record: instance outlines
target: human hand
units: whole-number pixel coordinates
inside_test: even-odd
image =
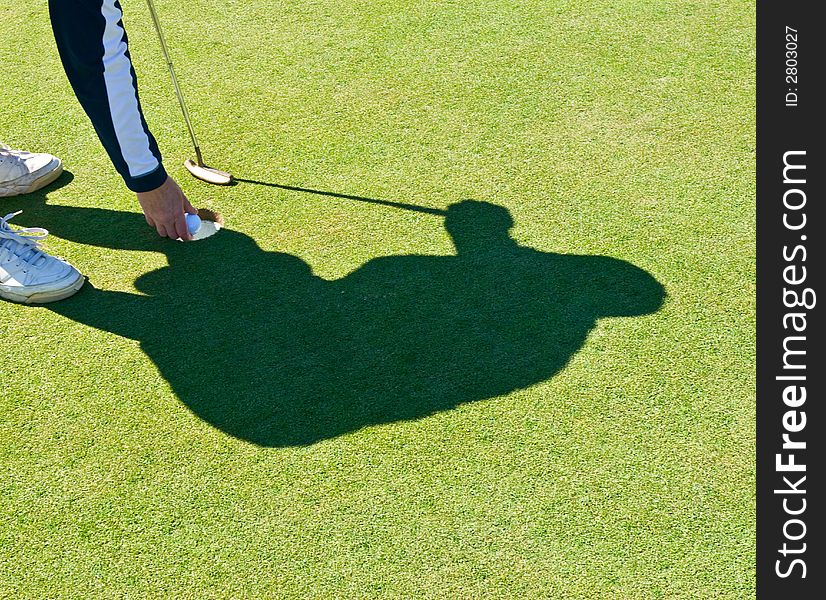
[[[148,224],[156,229],[160,236],[188,241],[192,239],[186,223],[185,213],[194,214],[198,212],[190,203],[178,185],[171,177],[167,177],[164,183],[156,189],[146,192],[137,192],[137,198]]]

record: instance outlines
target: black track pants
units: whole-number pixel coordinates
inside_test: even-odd
[[[139,101],[136,76],[130,59],[127,36],[122,23],[122,12],[118,0],[49,0],[50,15],[58,50],[66,73],[77,97],[92,123],[113,164],[131,190],[139,192],[155,189],[165,181],[166,177],[157,144],[144,119]]]

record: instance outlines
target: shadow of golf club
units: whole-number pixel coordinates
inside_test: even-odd
[[[244,183],[275,188],[287,191],[306,193],[334,198],[351,200],[396,208],[433,215],[446,216],[446,211],[438,209],[405,203],[364,197],[333,192],[312,189],[255,180],[251,179],[235,178],[233,183]]]
[[[285,253],[263,251],[250,237],[228,229],[196,245],[153,239],[140,214],[45,205],[45,193],[22,199],[32,223],[52,225],[57,235],[106,247],[161,251],[170,265],[139,277],[134,284],[141,294],[106,291],[89,286],[75,297],[48,308],[78,322],[138,341],[178,396],[196,415],[228,434],[264,446],[297,446],[310,444],[373,425],[416,419],[466,403],[508,393],[554,377],[580,348],[599,318],[643,315],[660,309],[665,290],[650,274],[620,259],[548,253],[518,245],[508,234],[513,222],[505,207],[467,199],[444,210],[446,228],[455,244],[457,254],[444,256],[399,255],[374,258],[343,278],[329,282],[314,275],[305,261]]]

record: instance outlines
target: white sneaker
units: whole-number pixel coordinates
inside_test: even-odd
[[[62,259],[50,256],[39,247],[39,242],[47,237],[48,231],[41,228],[29,228],[12,230],[7,222],[20,212],[0,217],[0,298],[27,304],[52,302],[69,297],[81,288],[85,280],[77,269]]]
[[[11,196],[33,192],[49,184],[59,177],[62,172],[62,164],[59,159],[49,154],[41,153],[31,153],[19,150],[13,150],[4,145],[0,144],[0,197]]]

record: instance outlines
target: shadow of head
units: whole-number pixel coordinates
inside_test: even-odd
[[[516,246],[509,234],[514,222],[508,210],[501,206],[487,202],[472,200],[464,200],[448,207],[445,217],[444,225],[453,242],[458,254],[482,251],[489,249],[502,249],[508,246]]]
[[[508,235],[514,221],[506,208],[486,202],[465,199],[442,213],[458,253],[445,256],[398,255],[372,259],[350,274],[333,281],[321,280],[298,256],[261,250],[250,237],[228,230],[193,245],[161,240],[142,240],[138,224],[151,236],[141,216],[114,211],[50,206],[37,213],[38,218],[53,210],[67,221],[53,222],[60,235],[106,247],[163,251],[170,265],[142,276],[135,282],[142,295],[90,289],[50,308],[77,321],[136,340],[192,412],[228,434],[264,446],[308,445],[371,425],[419,418],[466,403],[500,395],[544,381],[558,373],[581,347],[596,322],[604,317],[641,315],[659,310],[665,291],[652,276],[628,262],[608,257],[557,254],[520,246]]]

